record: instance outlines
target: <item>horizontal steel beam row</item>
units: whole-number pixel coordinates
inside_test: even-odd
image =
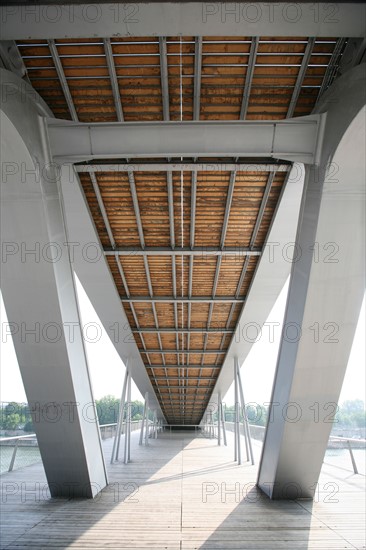
[[[188,303],[242,303],[245,301],[245,297],[241,298],[223,297],[221,296],[214,298],[200,296],[200,297],[195,296],[191,297],[158,296],[151,297],[149,296],[135,296],[123,297],[122,295],[121,300],[122,303]]]
[[[176,328],[178,329],[172,328],[163,328],[159,327],[158,329],[154,328],[147,328],[141,327],[138,329],[132,329],[132,333],[152,333],[156,334],[159,333],[176,333],[191,334],[189,333],[206,334],[212,333],[219,334],[223,333],[226,334],[233,334],[235,330],[231,329],[216,327],[218,328],[192,328],[188,329]]]
[[[196,247],[192,248],[186,247],[177,248],[167,247],[125,247],[105,248],[103,253],[107,256],[169,256],[198,256],[202,257],[211,256],[257,256],[261,255],[261,249],[252,247],[242,247],[238,246],[230,247]]]
[[[196,377],[184,376],[181,377],[177,376],[173,376],[175,377],[170,376],[166,377],[162,376],[157,376],[159,377],[154,377],[153,381],[169,381],[173,380],[192,381],[202,380],[202,381],[206,380],[209,381],[216,380],[216,377],[204,377],[194,376]],[[179,385],[174,387],[179,388]]]
[[[222,367],[215,365],[146,365],[144,366],[148,369],[156,370],[154,369],[184,369],[188,370],[199,369],[197,370],[214,369],[218,370]]]
[[[214,350],[210,349],[206,350],[187,350],[189,349],[181,350],[171,350],[163,349],[165,350],[157,349],[139,349],[140,353],[145,354],[143,353],[150,354],[179,354],[177,355],[186,354],[226,354],[226,350]],[[180,368],[184,368],[184,365],[181,365]]]
[[[131,164],[98,164],[76,165],[75,168],[78,173],[94,173],[146,172],[179,172],[183,171],[198,172],[203,172],[207,171],[214,172],[230,171],[245,172],[288,172],[292,166],[288,164],[244,163],[238,162],[237,163],[216,161],[213,160],[212,163],[162,163],[142,162]]]
[[[49,142],[54,161],[73,163],[100,159],[143,158],[162,158],[233,157],[237,159],[248,157],[282,159],[287,161],[317,164],[322,143],[323,127],[325,123],[325,115],[316,114],[290,119],[271,121],[178,121],[90,123],[79,123],[51,118],[47,119]]]

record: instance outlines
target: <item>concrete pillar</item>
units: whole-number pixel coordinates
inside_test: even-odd
[[[365,65],[351,70],[336,81],[319,106],[318,112],[327,112],[323,147],[320,166],[306,166],[306,177],[298,228],[282,337],[272,395],[269,419],[258,478],[258,486],[272,498],[313,497],[324,457],[346,369],[363,297],[365,284],[365,106]]]
[[[8,71],[0,70],[1,84],[1,132],[2,136],[1,221],[2,244],[1,287],[17,356],[51,494],[55,497],[93,497],[108,483],[106,474],[82,334],[73,274],[68,253],[64,243],[68,241],[59,182],[55,176],[48,150],[44,117],[52,114],[30,86]]]

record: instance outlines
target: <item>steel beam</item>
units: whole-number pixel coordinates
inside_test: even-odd
[[[304,36],[335,37],[363,36],[366,13],[364,4],[337,3],[332,7],[326,3],[313,4],[303,3],[296,4],[295,14],[285,2],[274,3],[262,2],[255,3],[256,8],[254,15],[252,6],[248,11],[248,5],[239,3],[228,6],[224,3],[190,2],[165,2],[133,3],[126,8],[122,3],[100,3],[92,6],[64,0],[62,6],[51,0],[47,5],[9,5],[0,7],[3,40],[84,38],[165,36],[168,28],[171,36],[254,36],[278,36],[285,37]]]
[[[222,367],[218,366],[212,365],[203,365],[201,368],[201,365],[186,365],[183,367],[187,370],[200,369],[200,368],[205,369],[214,369],[218,370]],[[147,369],[153,369],[151,370],[158,369],[179,369],[181,365],[158,365],[152,364],[150,365],[145,365]]]
[[[161,377],[155,377],[154,380],[157,381],[177,380],[183,380],[187,381],[194,380],[194,381],[201,380],[207,380],[211,381],[212,380],[216,380],[216,377],[201,377],[197,376],[193,377],[187,376],[182,377],[176,376],[171,376],[165,377],[159,376]]]
[[[51,39],[48,42],[48,46],[50,50],[54,65],[59,79],[68,107],[70,113],[73,121],[78,122],[78,116],[76,111],[71,93],[66,79],[61,61],[59,57],[55,40]]]
[[[142,225],[139,206],[134,177],[134,175],[131,171],[128,176],[133,204],[139,236],[141,248],[144,249],[145,245],[144,235]]]
[[[326,70],[322,84],[318,94],[317,101],[318,101],[326,90],[330,85],[338,69],[338,65],[341,55],[343,49],[346,42],[346,38],[339,38],[336,43],[330,61]]]
[[[236,176],[236,172],[235,170],[231,172],[229,184],[227,196],[225,212],[220,241],[220,248],[223,249],[224,247],[226,236],[229,219],[232,201],[234,190]]]
[[[152,297],[148,296],[135,296],[131,295],[128,297],[121,297],[121,303],[126,303],[182,303],[243,303],[245,297],[241,298],[224,297],[222,296],[214,298],[206,297],[185,297],[163,296],[156,296]]]
[[[119,87],[116,72],[111,43],[110,38],[104,38],[103,41],[105,54],[106,56],[108,68],[111,84],[115,106],[118,121],[123,123],[124,118]]]
[[[48,118],[48,131],[51,150],[55,161],[72,163],[97,159],[129,158],[134,157],[195,157],[262,157],[309,163],[317,163],[323,128],[326,115],[317,114],[292,119],[273,121],[205,121],[102,123],[77,123]]]
[[[297,103],[301,90],[303,82],[310,60],[314,46],[315,42],[315,38],[311,37],[308,41],[303,57],[299,72],[297,78],[293,92],[288,109],[286,117],[289,118],[293,116]]]
[[[174,204],[173,189],[172,172],[167,172],[167,185],[168,199],[169,219],[170,233],[170,237],[171,247],[174,248],[175,246],[175,237],[174,214]]]
[[[259,37],[253,37],[251,45],[248,63],[247,70],[245,78],[245,82],[241,107],[239,119],[243,120],[246,118],[249,101],[254,71],[259,41]]]
[[[262,223],[264,214],[272,186],[275,175],[275,173],[273,172],[269,174],[266,185],[261,202],[260,207],[255,224],[253,229],[249,246],[250,248],[254,247],[258,234],[260,227]],[[237,289],[237,293],[241,291]]]
[[[91,172],[90,177],[92,184],[97,200],[102,216],[108,235],[111,245],[114,250],[115,247],[115,242],[112,231],[104,204],[99,187],[95,173]]]
[[[140,353],[157,354],[173,354],[177,355],[178,354],[182,354],[182,350],[173,350],[167,349],[163,350],[159,349],[149,349],[145,350],[143,349],[139,349]],[[196,350],[192,349],[194,350],[186,350],[185,354],[186,353],[193,354],[200,354],[204,353],[209,354],[226,354],[226,350],[214,350],[210,349],[205,351],[201,349],[202,350]],[[178,368],[182,368],[181,364]]]
[[[198,334],[207,333],[224,333],[231,334],[235,331],[224,328],[216,327],[218,328],[209,328],[205,327],[201,329],[199,328],[161,328],[157,329],[153,328],[145,328],[141,327],[138,329],[132,329],[132,333],[182,333],[186,334],[193,333],[200,333]]]
[[[140,255],[145,257],[148,256],[199,256],[203,257],[208,256],[237,256],[241,257],[248,256],[261,256],[261,249],[248,247],[207,247],[197,247],[192,249],[187,247],[181,248],[161,247],[146,247],[117,247],[113,250],[107,249],[103,250],[105,255],[115,255],[116,253],[121,256],[136,256]],[[142,227],[140,215],[138,210],[137,219],[137,224],[142,232]]]
[[[195,163],[187,162],[141,162],[132,164],[128,163],[122,164],[113,163],[103,164],[98,164],[76,165],[75,170],[80,173],[97,172],[155,172],[162,171],[171,172],[190,171],[195,173],[203,171],[218,172],[226,171],[251,172],[264,172],[268,171],[287,172],[292,168],[290,164],[241,163],[223,162],[214,161],[211,163],[205,163],[199,162]],[[194,191],[192,183],[192,198],[195,198],[196,186]]]
[[[160,68],[161,76],[162,102],[163,100],[163,119],[167,122],[170,118],[169,90],[168,76],[167,53],[166,37],[164,36],[159,37]]]
[[[195,50],[194,73],[194,87],[193,110],[193,120],[200,120],[200,109],[201,87],[202,59],[202,37],[195,37]]]

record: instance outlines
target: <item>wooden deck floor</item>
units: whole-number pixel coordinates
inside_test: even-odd
[[[47,548],[192,550],[201,549],[279,550],[318,549],[327,550],[365,548],[364,515],[364,493],[365,477],[330,466],[324,468],[319,484],[320,491],[315,501],[270,501],[254,488],[257,468],[245,463],[239,467],[233,461],[232,434],[229,434],[229,446],[219,448],[216,441],[199,437],[195,438],[188,431],[171,435],[165,433],[147,447],[138,447],[137,433],[132,434],[132,463],[126,466],[120,463],[108,467],[111,484],[94,500],[48,499],[43,468],[38,464],[1,476],[2,502],[2,549],[43,549]],[[106,456],[110,457],[111,439],[104,442]]]

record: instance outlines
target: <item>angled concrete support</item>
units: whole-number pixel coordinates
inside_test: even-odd
[[[364,293],[365,281],[365,91],[366,87],[365,66],[360,65],[339,78],[325,94],[319,107],[320,112],[328,111],[320,166],[307,168],[288,297],[267,428],[258,480],[258,486],[272,498],[313,497],[316,487],[340,394]]]
[[[93,497],[106,486],[107,480],[84,344],[72,269],[69,256],[61,253],[67,234],[59,185],[54,173],[40,116],[48,110],[36,97],[33,89],[11,72],[0,70],[1,84],[1,130],[2,138],[1,221],[2,245],[1,286],[17,357],[51,494],[56,497]]]

